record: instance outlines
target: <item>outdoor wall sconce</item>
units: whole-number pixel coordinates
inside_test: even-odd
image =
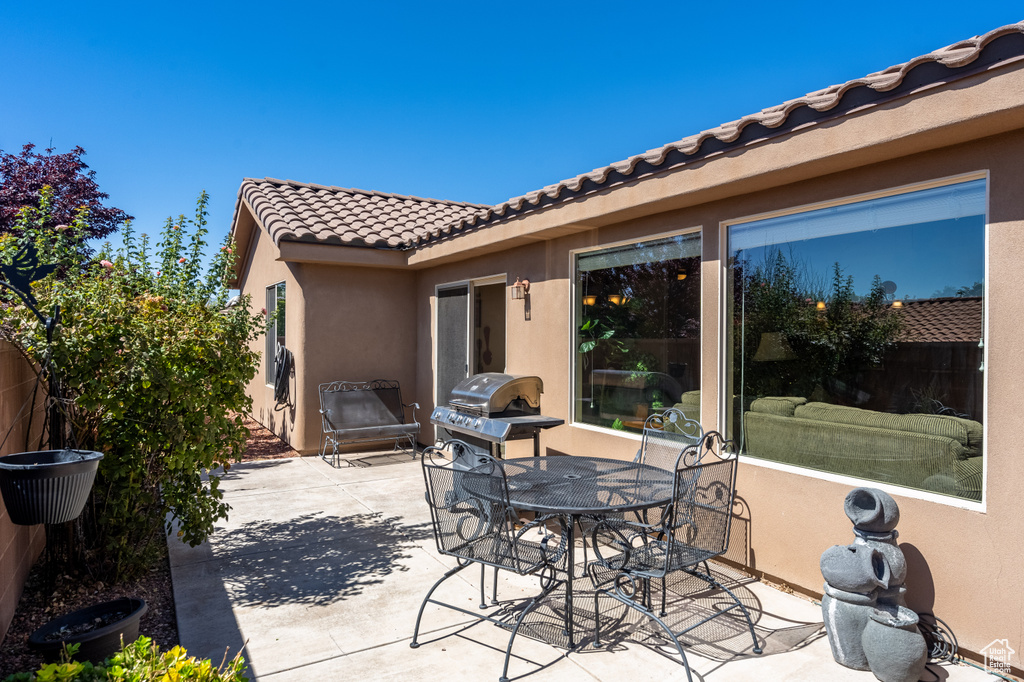
[[[511,287],[511,298],[514,300],[523,300],[529,292],[530,281],[527,279],[520,280],[517,276],[516,282]]]
[[[582,296],[582,302],[584,306],[592,306],[596,304],[597,296],[593,295]]]

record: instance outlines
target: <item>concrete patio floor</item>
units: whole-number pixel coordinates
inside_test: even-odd
[[[508,631],[448,609],[432,607],[425,610],[419,649],[409,648],[417,610],[428,589],[454,562],[436,552],[418,459],[383,454],[363,456],[336,470],[317,457],[272,460],[234,465],[221,484],[232,510],[207,543],[194,549],[170,539],[170,556],[180,640],[190,654],[220,662],[227,648],[232,655],[244,647],[251,678],[271,682],[309,680],[496,681],[501,673]],[[873,682],[873,674],[845,669],[832,661],[818,605],[759,583],[726,566],[712,567],[750,610],[766,652],[752,656],[750,634],[724,616],[702,626],[687,653],[695,682],[790,681]],[[604,649],[584,645],[569,653],[553,638],[559,602],[557,594],[531,617],[531,629],[516,639],[508,677],[526,682],[568,681],[637,682],[687,679],[683,667],[673,660],[650,626],[619,605],[608,604],[614,626]],[[474,609],[479,600],[479,570],[471,566],[444,583],[435,597]],[[973,667],[931,664],[923,679],[967,682],[997,679]],[[536,579],[500,574],[499,599],[522,599],[539,592]],[[695,611],[714,608],[714,594],[672,602],[669,619],[692,616]]]

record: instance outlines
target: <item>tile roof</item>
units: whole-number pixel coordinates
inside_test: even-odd
[[[788,132],[796,127],[850,113],[855,110],[917,91],[929,85],[983,70],[992,65],[1024,54],[1024,21],[995,29],[983,35],[959,42],[878,72],[817,91],[666,145],[506,201],[481,212],[461,217],[445,225],[434,225],[424,234],[416,234],[406,244],[411,247],[478,228],[532,211],[568,201],[649,175],[667,171],[720,152]]]
[[[983,302],[981,297],[958,297],[954,298],[940,298],[905,301],[900,313],[904,323],[904,329],[900,339],[909,342],[971,342],[976,343],[982,338],[983,318]]]
[[[398,248],[432,229],[477,215],[485,207],[480,205],[297,182],[289,180],[244,178],[238,194],[248,202],[260,222],[269,232],[275,244],[285,240],[381,248]]]

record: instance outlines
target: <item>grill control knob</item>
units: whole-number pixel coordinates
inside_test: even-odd
[[[479,427],[481,423],[481,419],[477,418],[473,424],[474,427]]]

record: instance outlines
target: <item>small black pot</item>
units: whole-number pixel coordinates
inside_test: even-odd
[[[81,644],[75,660],[99,663],[121,649],[122,636],[125,644],[133,642],[139,637],[139,620],[149,610],[145,600],[134,598],[121,598],[76,611],[47,623],[33,633],[28,640],[29,648],[42,654],[48,662],[58,661],[64,644]],[[124,618],[93,630],[76,635],[70,634],[63,638],[48,640],[51,635],[59,632],[64,628],[73,628],[122,611],[127,614]]]
[[[21,453],[0,457],[0,492],[12,522],[19,525],[58,524],[73,520],[81,514],[91,490],[102,453],[82,450],[47,450]]]

